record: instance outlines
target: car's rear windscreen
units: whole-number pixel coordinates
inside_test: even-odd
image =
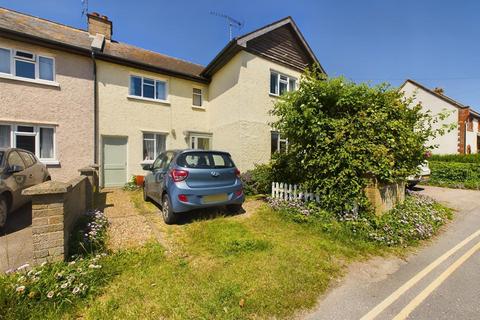
[[[231,168],[235,166],[229,155],[224,153],[212,152],[199,152],[190,152],[184,153],[179,156],[177,160],[177,165],[183,167],[192,168],[207,169],[218,168],[216,169],[225,168]]]

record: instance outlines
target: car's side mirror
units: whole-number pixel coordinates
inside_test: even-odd
[[[25,169],[21,166],[17,165],[13,165],[9,167],[8,172],[11,173],[15,173],[23,171]]]
[[[142,166],[143,170],[148,171],[152,171],[153,169],[153,164],[142,164]]]

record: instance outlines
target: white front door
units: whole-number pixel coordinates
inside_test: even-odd
[[[123,186],[127,181],[127,137],[103,137],[103,187],[114,187]]]

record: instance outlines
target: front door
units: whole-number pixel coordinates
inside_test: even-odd
[[[114,187],[123,186],[127,181],[127,137],[103,137],[103,187]]]

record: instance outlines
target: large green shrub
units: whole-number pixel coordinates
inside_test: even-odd
[[[448,160],[444,162],[440,161],[429,161],[429,165],[431,170],[431,177],[427,184],[433,185],[456,188],[480,189],[480,162],[476,163],[460,162],[450,162]]]
[[[430,159],[428,160],[435,161],[448,162],[469,163],[480,163],[480,154],[450,154],[448,155],[432,155]]]
[[[315,190],[320,195],[322,204],[326,209],[338,211],[352,210],[357,203],[362,207],[368,207],[368,202],[364,194],[364,187],[373,179],[383,182],[392,182],[403,179],[417,170],[417,166],[424,160],[424,155],[428,149],[424,144],[437,133],[431,127],[436,120],[429,113],[422,112],[420,105],[412,106],[412,98],[406,99],[401,92],[384,84],[373,87],[363,84],[358,85],[343,78],[327,79],[317,70],[305,72],[297,91],[284,95],[274,106],[272,113],[277,119],[273,124],[289,141],[288,156],[296,168],[297,176],[308,189]]]
[[[263,164],[261,165],[255,165],[254,169],[246,171],[245,173],[241,174],[241,178],[243,185],[244,191],[246,195],[269,194],[271,190],[272,177],[271,164]]]

